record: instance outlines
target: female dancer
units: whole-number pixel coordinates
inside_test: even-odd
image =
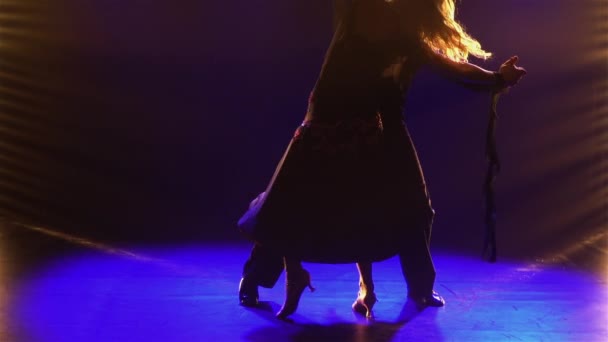
[[[360,274],[360,290],[353,307],[355,311],[370,316],[375,300],[371,263],[399,254],[401,265],[408,287],[408,295],[420,306],[443,306],[444,300],[433,291],[435,271],[429,249],[433,212],[417,156],[402,116],[405,94],[412,77],[421,66],[428,64],[454,80],[490,90],[497,90],[516,84],[526,71],[515,66],[518,57],[513,57],[503,64],[498,72],[490,72],[467,62],[468,55],[484,58],[491,56],[454,20],[454,0],[355,0],[348,9],[334,36],[319,77],[310,97],[309,108],[302,124],[297,130],[266,191],[256,199],[239,223],[242,230],[254,229],[252,234],[257,244],[249,264],[255,263],[254,254],[283,255],[286,272],[286,301],[277,316],[284,319],[295,311],[302,293],[307,286],[311,288],[309,273],[302,268],[301,261],[329,263],[357,263]]]

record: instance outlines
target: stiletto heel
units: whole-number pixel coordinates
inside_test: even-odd
[[[310,274],[306,270],[302,269],[297,274],[287,273],[286,278],[286,299],[284,305],[276,315],[277,318],[281,319],[285,319],[296,311],[303,291],[308,287],[311,292],[317,290],[312,286]]]
[[[377,298],[373,290],[366,289],[363,284],[360,284],[360,290],[356,299],[352,306],[353,311],[362,315],[369,319],[373,318],[373,310],[372,312],[373,307],[377,301]]]

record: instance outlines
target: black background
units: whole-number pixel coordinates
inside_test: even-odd
[[[234,224],[251,199],[266,186],[292,134],[304,115],[308,94],[313,86],[331,35],[332,6],[330,1],[205,1],[121,0],[60,1],[23,0],[0,3],[0,76],[0,213],[7,218],[50,227],[80,236],[109,241],[155,243],[240,240]],[[574,255],[590,248],[605,249],[607,214],[607,119],[606,6],[597,1],[544,0],[503,2],[472,0],[460,2],[458,17],[495,57],[479,64],[491,70],[516,53],[530,74],[499,103],[498,143],[504,169],[497,182],[499,254],[512,256],[547,257]],[[421,158],[437,214],[434,229],[434,245],[477,253],[481,250],[483,202],[481,186],[485,170],[484,137],[490,95],[461,88],[423,69],[412,86],[407,109],[408,124]]]

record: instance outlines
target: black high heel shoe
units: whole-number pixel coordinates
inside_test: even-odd
[[[298,274],[287,273],[286,278],[286,299],[284,304],[280,310],[276,315],[276,317],[283,320],[296,311],[302,294],[305,288],[308,287],[312,293],[316,290],[311,284],[311,278],[309,272],[303,269],[302,269],[296,273]]]
[[[433,290],[431,294],[426,296],[418,297],[407,296],[415,302],[419,310],[421,310],[427,307],[442,307],[445,305],[445,301],[437,292]]]
[[[352,305],[353,311],[362,315],[369,319],[373,318],[373,314],[372,309],[374,305],[377,301],[377,298],[373,290],[374,289],[366,289],[363,284],[360,284],[360,290],[357,298]]]
[[[258,287],[257,283],[246,277],[243,277],[239,284],[239,301],[240,305],[247,307],[256,307],[259,303],[259,298]]]

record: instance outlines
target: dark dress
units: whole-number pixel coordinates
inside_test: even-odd
[[[370,42],[356,34],[352,28],[352,15],[348,15],[337,30],[324,62],[322,70],[310,97],[309,108],[303,123],[297,129],[265,192],[256,199],[239,222],[240,229],[248,233],[259,245],[277,254],[310,262],[331,263],[346,263],[383,260],[399,253],[414,230],[430,230],[429,220],[433,214],[419,162],[402,116],[405,94],[410,80],[418,66],[419,56],[417,45],[394,41]]]

